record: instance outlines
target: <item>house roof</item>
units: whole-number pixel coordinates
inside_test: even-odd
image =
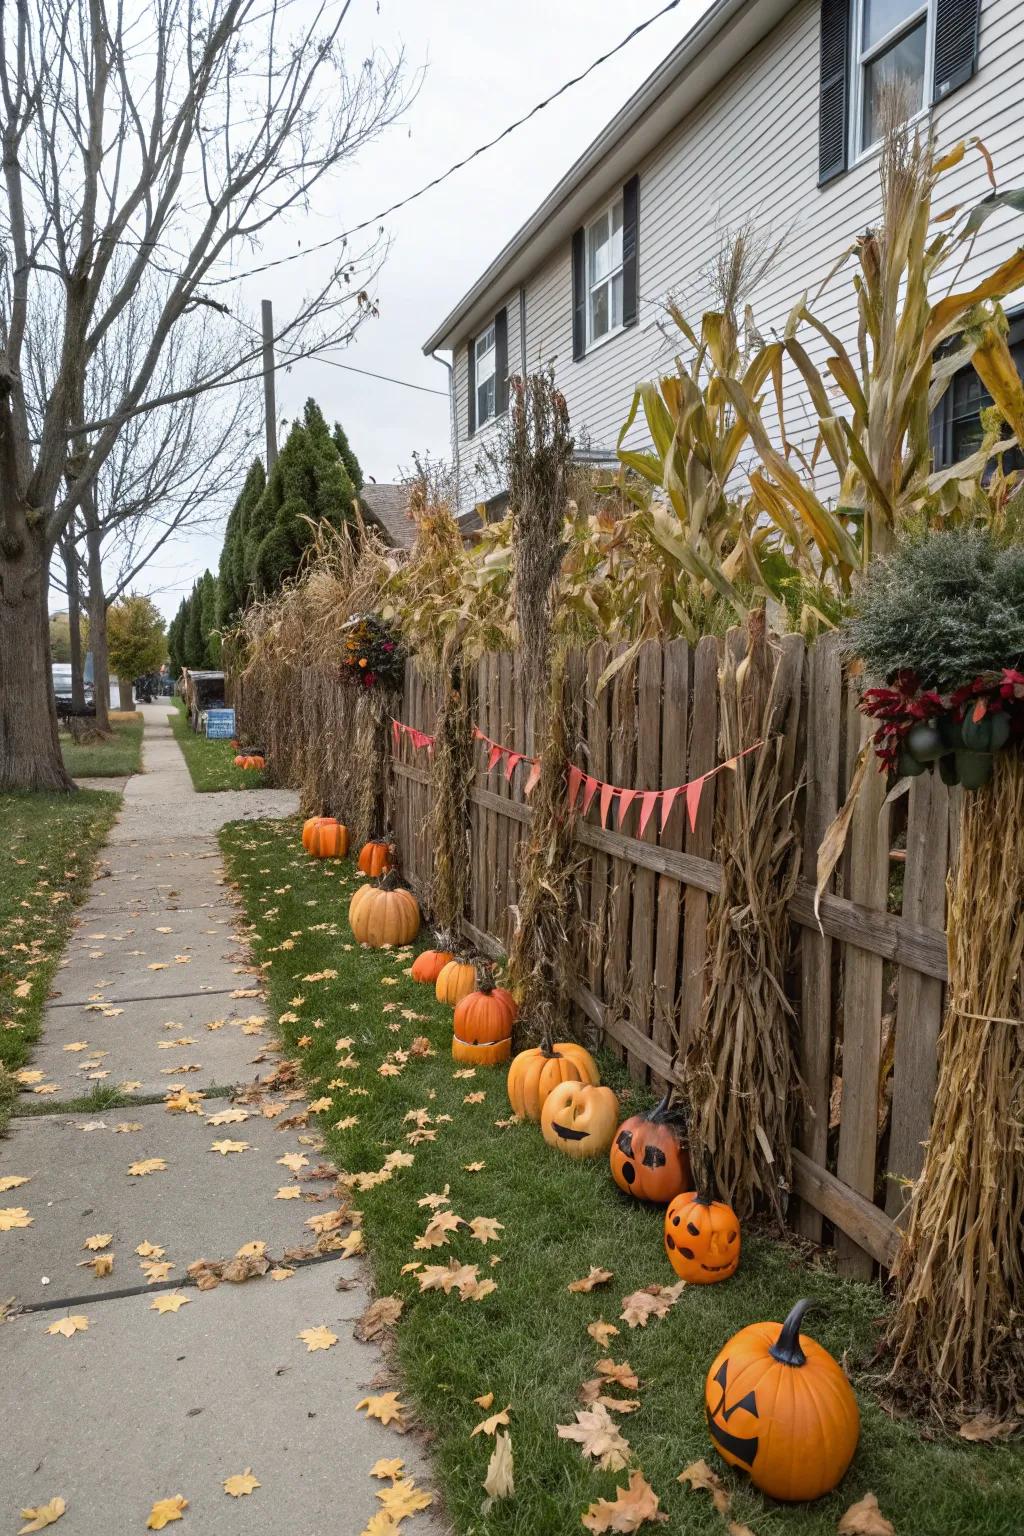
[[[360,502],[366,516],[382,530],[388,542],[393,548],[406,549],[411,548],[415,535],[415,527],[408,513],[409,501],[409,485],[366,482],[360,493]]]
[[[754,46],[758,44],[796,0],[714,0],[708,9],[581,155],[423,345],[426,356],[438,349],[452,350],[494,312],[499,300],[531,275],[551,251],[564,242],[612,187],[625,180],[648,155]]]

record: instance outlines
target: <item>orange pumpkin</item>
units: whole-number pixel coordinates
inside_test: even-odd
[[[547,1143],[573,1158],[595,1157],[605,1152],[611,1144],[619,1118],[619,1103],[612,1088],[574,1081],[566,1081],[555,1086],[546,1097],[541,1112],[541,1131]]]
[[[416,958],[411,969],[412,979],[419,982],[434,984],[443,968],[454,958],[453,954],[445,950],[428,949],[422,952]]]
[[[442,969],[436,978],[435,987],[435,996],[438,1001],[455,1006],[476,989],[476,966],[468,961],[452,958]]]
[[[729,1205],[717,1200],[711,1159],[705,1157],[705,1187],[703,1191],[692,1190],[678,1195],[667,1208],[664,1224],[664,1242],[667,1255],[675,1272],[690,1284],[713,1284],[729,1278],[735,1273],[740,1261],[741,1239],[739,1220]]]
[[[757,1322],[741,1330],[730,1339],[711,1365],[705,1385],[706,1423],[715,1446],[727,1463],[748,1473],[753,1483],[772,1498],[790,1501],[812,1500],[834,1489],[844,1476],[858,1443],[860,1422],[856,1398],[846,1376],[834,1358],[812,1339],[798,1331],[809,1301],[799,1300],[783,1323]]]
[[[392,866],[393,846],[383,839],[372,839],[363,845],[358,856],[357,867],[364,874],[373,878],[378,878],[389,871]]]
[[[420,908],[411,891],[398,886],[394,872],[390,872],[379,883],[360,885],[351,899],[348,912],[349,923],[356,941],[373,949],[408,944],[416,938],[420,924]]]
[[[314,858],[337,858],[347,856],[349,845],[349,835],[347,827],[335,818],[329,817],[316,818],[310,831],[308,843],[308,851]]]
[[[310,851],[310,847],[311,841],[315,828],[326,818],[322,816],[315,816],[306,819],[303,824],[302,835],[302,845],[307,852]]]
[[[261,754],[251,754],[243,753],[235,756],[233,760],[234,766],[244,769],[258,769],[262,770],[265,766],[265,757]]]
[[[548,1094],[559,1084],[566,1081],[579,1081],[597,1085],[600,1081],[600,1074],[594,1059],[584,1047],[575,1043],[551,1043],[545,1039],[539,1046],[521,1051],[512,1061],[507,1080],[507,1090],[513,1111],[518,1117],[538,1121]]]
[[[691,1186],[693,1181],[684,1121],[681,1111],[671,1104],[672,1094],[670,1090],[651,1111],[629,1117],[618,1128],[610,1150],[610,1166],[613,1177],[619,1188],[639,1199],[663,1205]]]
[[[457,1002],[454,1013],[452,1053],[454,1060],[473,1065],[493,1065],[508,1061],[511,1055],[512,1031],[518,1009],[512,994],[496,985],[490,977],[483,977],[478,988]]]

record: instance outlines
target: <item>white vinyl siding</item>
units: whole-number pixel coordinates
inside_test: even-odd
[[[722,230],[750,218],[785,241],[779,259],[751,300],[757,326],[765,337],[780,333],[793,305],[805,291],[813,292],[833,263],[878,216],[877,151],[866,153],[852,169],[818,189],[819,2],[800,0],[769,36],[706,96],[669,139],[637,166],[643,191],[638,234],[640,269],[638,325],[617,333],[578,363],[573,361],[570,242],[542,263],[526,285],[526,371],[552,364],[567,401],[574,432],[596,449],[614,449],[636,383],[671,368],[678,343],[658,306],[672,292],[695,321],[714,298],[701,277],[722,242]],[[942,146],[977,134],[991,152],[1001,187],[1024,183],[1024,72],[1018,67],[1024,44],[1024,8],[1014,0],[983,0],[978,73],[929,113]],[[959,282],[965,287],[1024,242],[1024,217],[998,213],[984,224]],[[850,346],[856,340],[850,264],[815,305],[815,313]],[[981,199],[989,189],[981,155],[970,149],[962,162],[942,180],[942,206]],[[793,384],[788,427],[794,439],[813,430],[803,392]],[[510,373],[521,371],[518,298],[508,301]],[[465,437],[465,345],[456,354],[456,390],[462,369],[459,433]],[[805,330],[808,351],[821,362],[825,344]],[[594,216],[614,189],[595,193]],[[644,438],[643,422],[637,421],[632,440]],[[467,455],[463,442],[459,463],[465,475]]]
[[[454,408],[457,431],[457,470],[460,509],[467,510],[480,500],[486,500],[499,490],[490,460],[498,443],[503,416],[480,421],[479,409],[480,361],[477,357],[477,423],[473,437],[468,437],[468,362],[467,347],[464,341],[454,357]],[[519,292],[517,288],[504,296],[495,308],[495,314],[505,307],[507,317],[508,376],[512,377],[522,372]],[[493,323],[489,328],[493,335]]]

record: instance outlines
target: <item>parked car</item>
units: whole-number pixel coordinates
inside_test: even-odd
[[[52,663],[52,682],[55,701],[58,707],[69,708],[73,702],[72,667],[66,663]],[[95,700],[92,683],[86,683],[84,689],[85,706],[91,710],[94,706]]]

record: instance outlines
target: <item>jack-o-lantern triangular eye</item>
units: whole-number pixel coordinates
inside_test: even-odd
[[[658,1168],[666,1166],[667,1160],[665,1152],[657,1145],[649,1144],[644,1148],[643,1165],[649,1168]]]

